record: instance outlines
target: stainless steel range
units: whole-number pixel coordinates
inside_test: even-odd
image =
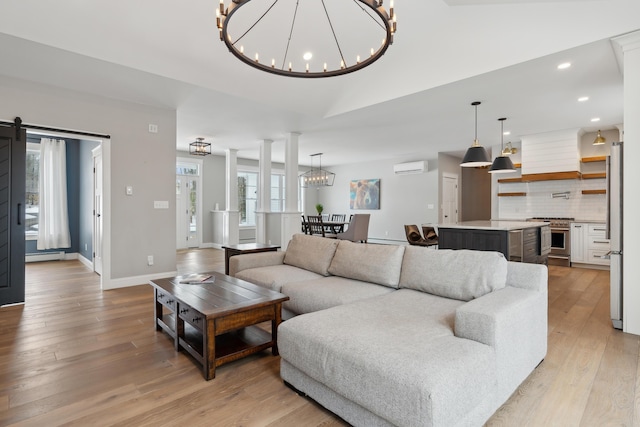
[[[570,266],[571,251],[570,224],[575,219],[572,218],[537,217],[539,218],[531,218],[527,221],[545,222],[549,223],[551,234],[551,248],[549,256],[549,264],[555,265]]]

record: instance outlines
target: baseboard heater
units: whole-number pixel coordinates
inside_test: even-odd
[[[56,252],[51,252],[29,253],[25,254],[25,262],[38,262],[42,261],[65,260],[65,251],[60,251]]]

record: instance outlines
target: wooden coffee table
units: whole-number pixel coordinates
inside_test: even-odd
[[[272,347],[272,355],[278,355],[277,342],[277,328],[281,321],[281,307],[283,302],[289,299],[286,295],[216,272],[203,273],[215,278],[214,283],[200,284],[180,284],[181,276],[153,280],[149,282],[154,288],[156,330],[163,330],[173,339],[176,351],[185,350],[203,366],[204,377],[208,380],[215,378],[215,370],[218,366]],[[271,333],[254,325],[271,320]]]

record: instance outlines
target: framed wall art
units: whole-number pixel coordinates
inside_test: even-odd
[[[380,179],[362,179],[358,180],[352,180],[350,183],[350,209],[357,210],[375,210],[380,209]]]

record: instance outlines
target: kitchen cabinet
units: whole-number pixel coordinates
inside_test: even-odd
[[[611,260],[602,258],[610,251],[610,243],[606,236],[606,227],[604,223],[572,223],[571,228],[571,262],[574,263],[598,266],[609,266]]]
[[[538,263],[538,258],[540,255],[540,235],[539,228],[527,228],[522,231],[522,244],[523,262],[528,263]]]
[[[585,263],[585,232],[587,224],[583,223],[571,223],[571,263]]]

